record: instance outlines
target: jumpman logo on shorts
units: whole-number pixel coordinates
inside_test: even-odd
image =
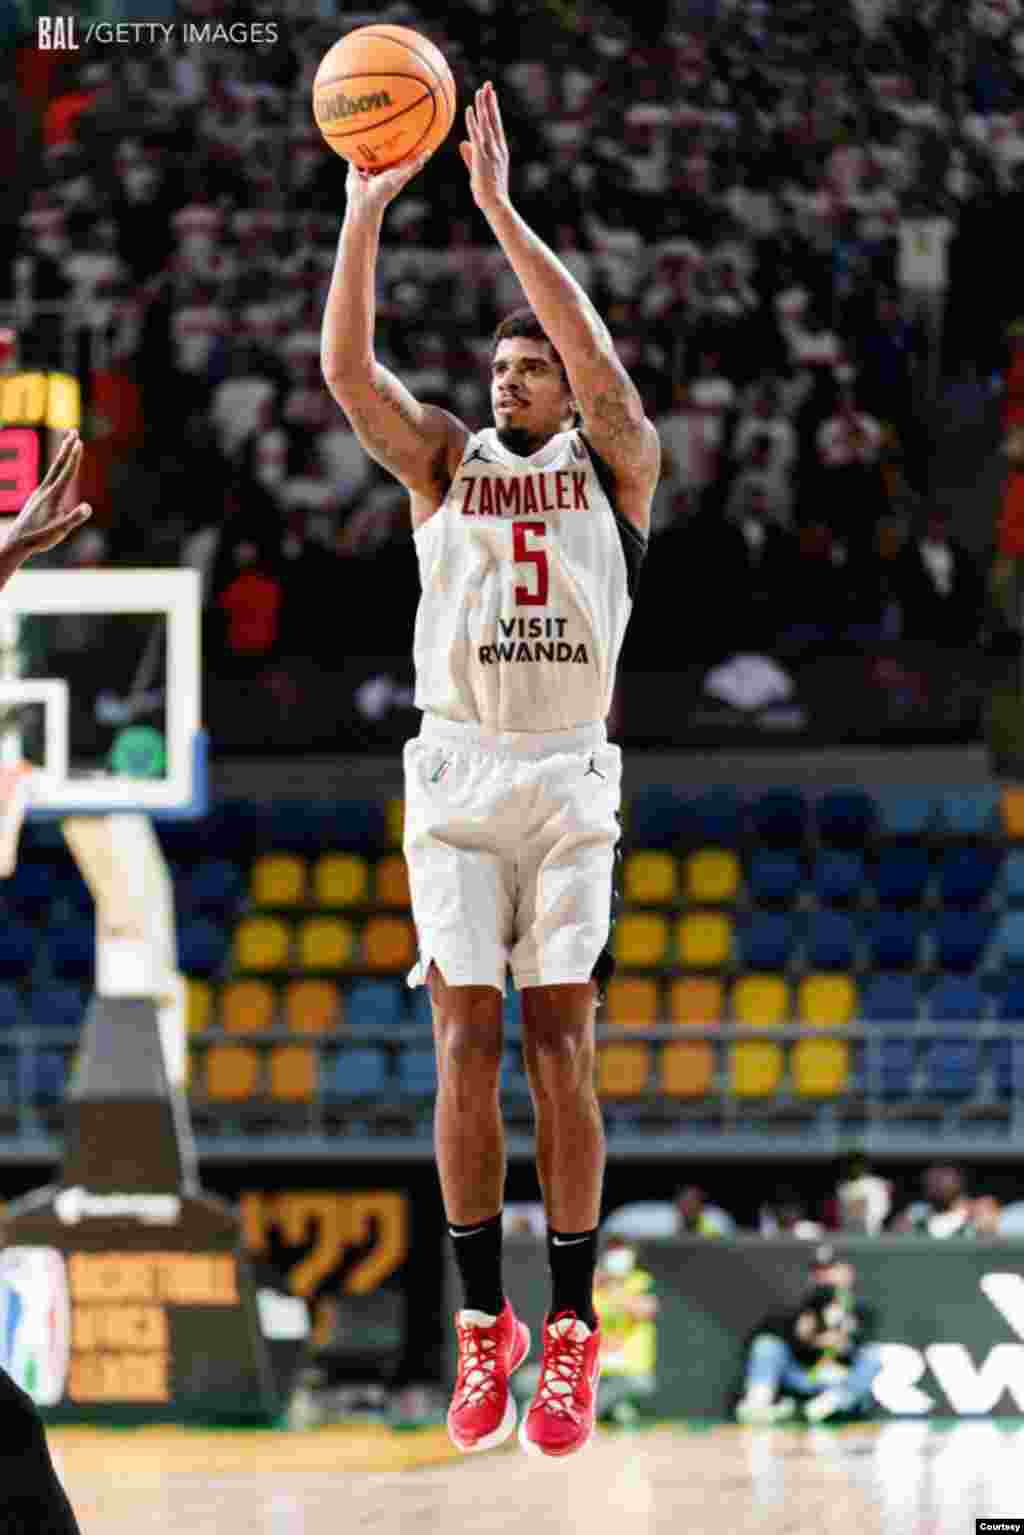
[[[442,759],[430,778],[431,783],[438,783],[449,766],[450,759]]]
[[[587,771],[583,776],[589,776],[592,774],[603,780],[605,779],[605,775],[596,769],[595,758],[591,755]]]
[[[491,458],[484,454],[482,447],[478,446],[463,462],[463,467],[477,459],[485,463],[491,463],[495,462]]]

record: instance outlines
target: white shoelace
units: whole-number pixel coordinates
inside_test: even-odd
[[[534,1406],[568,1418],[575,1423],[580,1422],[580,1411],[576,1403],[576,1394],[584,1367],[584,1345],[590,1333],[586,1326],[570,1314],[555,1319],[547,1328],[540,1382]]]
[[[458,1399],[458,1407],[478,1405],[496,1392],[495,1372],[498,1366],[497,1339],[489,1335],[489,1331],[474,1323],[458,1323],[460,1366],[462,1373],[462,1387]]]

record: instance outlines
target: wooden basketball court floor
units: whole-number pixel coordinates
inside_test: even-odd
[[[334,1535],[363,1528],[384,1535],[413,1531],[487,1535],[523,1528],[531,1535],[662,1535],[722,1535],[722,1531],[781,1535],[973,1535],[975,1518],[1024,1518],[1024,1420],[932,1424],[905,1421],[844,1429],[658,1428],[599,1436],[590,1450],[564,1462],[529,1458],[514,1444],[480,1456],[456,1457],[440,1429],[395,1435],[383,1429],[323,1429],[300,1433],[206,1433],[168,1429],[123,1432],[55,1428],[50,1435],[55,1464],[77,1511],[83,1535]]]

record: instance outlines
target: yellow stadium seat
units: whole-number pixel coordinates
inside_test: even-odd
[[[310,1102],[315,1094],[317,1086],[317,1073],[316,1058],[312,1049],[306,1046],[289,1044],[276,1047],[271,1051],[269,1064],[270,1096],[275,1100],[285,1102]]]
[[[380,860],[375,869],[374,889],[376,901],[381,905],[402,909],[408,909],[411,903],[407,865],[404,856],[400,853],[393,853]]]
[[[351,924],[343,919],[323,916],[309,918],[300,925],[298,937],[299,964],[302,969],[331,971],[341,969],[351,961],[356,948],[356,936]]]
[[[342,1005],[340,992],[333,982],[325,979],[305,979],[290,983],[285,991],[284,1010],[287,1029],[295,1033],[318,1034],[333,1032],[342,1023]]]
[[[340,853],[324,854],[318,861],[313,872],[313,884],[316,902],[319,906],[342,907],[365,904],[369,897],[369,867],[366,860],[359,855]]]
[[[623,895],[627,905],[671,905],[676,898],[676,867],[674,858],[666,852],[652,851],[638,851],[627,856],[624,865]]]
[[[411,921],[393,916],[377,916],[368,920],[363,936],[363,952],[367,968],[383,972],[394,972],[408,970],[416,961],[416,935]]]
[[[841,1094],[849,1084],[849,1046],[843,1041],[831,1039],[803,1038],[793,1045],[790,1061],[791,1078],[794,1094],[804,1098],[829,1098]]]
[[[249,1046],[225,1043],[213,1046],[206,1052],[205,1075],[207,1096],[213,1100],[224,1102],[240,1102],[259,1095],[259,1058],[257,1050]]]
[[[679,1098],[698,1098],[707,1094],[712,1088],[715,1072],[715,1058],[713,1046],[707,1041],[673,1041],[664,1045],[661,1050],[659,1080],[662,1093]]]
[[[385,811],[386,833],[389,847],[402,847],[404,831],[404,819],[405,807],[403,798],[392,798],[387,801]]]
[[[606,1043],[599,1047],[597,1062],[597,1091],[601,1098],[636,1098],[645,1094],[649,1083],[651,1060],[649,1047],[644,1041]]]
[[[771,975],[748,974],[738,979],[733,989],[731,999],[732,1009],[737,1025],[750,1027],[767,1028],[779,1027],[787,1021],[789,1010],[789,992],[785,981],[781,976]]]
[[[209,1028],[212,1014],[212,991],[209,983],[195,978],[186,978],[186,1028],[188,1035],[204,1032]]]
[[[275,992],[267,982],[250,979],[228,981],[221,990],[220,1003],[221,1027],[229,1034],[246,1034],[264,1031],[273,1027],[275,1007]]]
[[[733,925],[730,918],[720,913],[696,912],[683,918],[678,925],[678,945],[681,964],[686,968],[697,969],[717,969],[727,963],[731,954]]]
[[[617,964],[627,968],[647,968],[663,964],[667,958],[669,929],[665,917],[652,913],[627,913],[617,919],[613,929],[613,950]]]
[[[655,1025],[658,1020],[658,983],[652,979],[636,977],[613,978],[608,984],[607,1003],[607,1022],[618,1026],[647,1027]]]
[[[1003,791],[1002,800],[1002,818],[1006,838],[1011,841],[1024,840],[1024,788],[1008,788]]]
[[[732,1090],[738,1098],[762,1098],[771,1096],[778,1091],[783,1075],[783,1053],[781,1045],[770,1041],[756,1040],[747,1040],[735,1044],[730,1051],[730,1075]]]
[[[251,870],[250,889],[251,899],[256,906],[280,907],[301,905],[305,901],[307,882],[307,867],[304,860],[291,854],[273,853],[264,855],[256,859]]]
[[[255,916],[242,919],[236,927],[234,945],[234,962],[237,969],[245,971],[271,971],[287,968],[291,950],[291,932],[287,923],[276,917]]]
[[[721,982],[717,978],[693,976],[672,981],[669,994],[669,1009],[671,1020],[677,1027],[711,1027],[720,1023],[723,1009],[723,991]]]
[[[800,1023],[819,1028],[842,1028],[849,1025],[856,1011],[857,995],[853,978],[847,974],[809,974],[800,981],[797,993],[797,1018]]]
[[[739,888],[741,872],[738,858],[731,850],[709,848],[694,852],[687,861],[685,871],[685,896],[688,901],[710,905],[726,904],[735,901]]]

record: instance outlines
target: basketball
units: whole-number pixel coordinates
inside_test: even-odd
[[[456,109],[456,87],[445,57],[435,45],[415,31],[401,26],[371,25],[354,30],[335,43],[320,62],[313,84],[313,114],[322,135],[333,152],[374,174],[437,149],[451,129]]]

